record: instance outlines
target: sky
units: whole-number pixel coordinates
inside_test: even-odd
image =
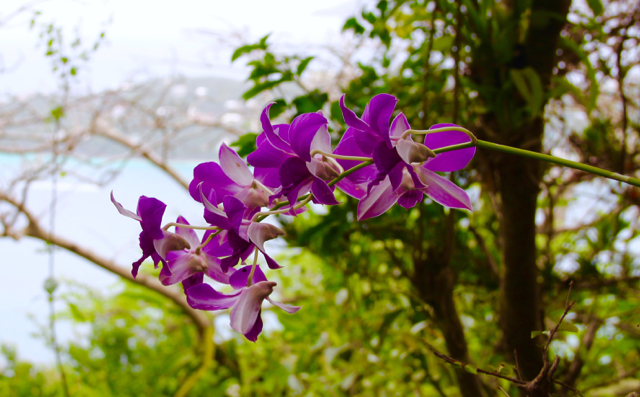
[[[64,37],[74,38],[76,30],[89,46],[102,30],[106,31],[106,41],[81,69],[77,84],[89,93],[119,87],[126,82],[173,75],[227,77],[242,80],[248,75],[241,63],[230,64],[232,47],[221,40],[239,33],[253,41],[271,32],[272,42],[281,47],[307,48],[324,45],[338,38],[344,21],[361,7],[362,0],[327,0],[320,2],[293,0],[248,1],[184,0],[160,7],[158,1],[142,0],[73,1],[55,0],[37,2],[26,11],[7,21],[12,12],[27,3],[23,1],[2,0],[0,11],[0,94],[26,95],[56,90],[57,84],[52,74],[50,61],[44,56],[44,41],[38,38],[38,23],[52,23],[63,28]],[[134,209],[140,194],[162,198],[168,205],[167,217],[174,217],[179,213],[189,218],[199,218],[201,209],[170,180],[144,163],[132,161],[122,176],[108,186],[101,188],[86,184],[75,185],[60,183],[57,212],[57,230],[61,235],[73,238],[120,263],[129,263],[140,257],[137,242],[139,227],[135,222],[117,215],[109,199],[109,190],[115,190],[117,199],[127,208]],[[39,362],[53,362],[53,355],[43,342],[32,335],[47,318],[47,298],[42,286],[48,275],[48,257],[43,243],[27,239],[16,240],[0,239],[0,250],[3,254],[3,276],[0,280],[0,342],[17,345],[19,358]],[[117,281],[116,277],[68,253],[57,251],[55,257],[55,277],[79,282],[106,291]],[[51,183],[43,182],[36,185],[28,205],[38,214],[45,215],[51,198]],[[0,187],[5,176],[20,168],[18,158],[0,155]],[[75,337],[72,330],[62,321],[57,328],[62,342]],[[195,164],[179,164],[178,168],[188,179]],[[34,10],[40,11],[34,30],[28,28]],[[58,302],[59,310],[64,302]]]
[[[190,76],[226,76],[241,79],[246,78],[246,72],[241,63],[230,64],[231,46],[227,44],[232,36],[240,35],[254,41],[271,32],[272,41],[278,45],[299,47],[320,46],[338,38],[345,20],[360,9],[365,0],[327,0],[320,2],[293,0],[278,0],[262,1],[182,0],[178,2],[166,2],[167,6],[159,6],[157,1],[145,0],[50,0],[38,2],[0,27],[1,66],[11,71],[0,75],[0,90],[20,94],[54,90],[57,84],[51,77],[51,64],[43,55],[45,51],[44,41],[38,38],[40,23],[52,23],[63,28],[63,34],[67,41],[73,41],[78,32],[84,41],[83,48],[90,48],[101,32],[106,30],[105,41],[81,71],[81,85],[92,92],[120,86],[124,81],[180,73]],[[14,0],[3,0],[0,9],[0,23],[15,11],[29,2]],[[34,11],[41,11],[32,30],[28,27]]]

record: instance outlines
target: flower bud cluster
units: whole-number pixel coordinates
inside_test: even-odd
[[[161,228],[166,205],[155,198],[140,197],[136,213],[126,209],[111,196],[112,201],[121,214],[140,222],[142,229],[139,238],[142,255],[133,265],[132,273],[135,278],[142,262],[151,257],[156,267],[162,262],[159,278],[163,285],[182,283],[189,304],[195,309],[208,310],[231,309],[231,327],[245,336],[248,340],[255,341],[262,330],[261,309],[264,299],[290,313],[296,312],[300,307],[283,304],[269,298],[277,283],[269,281],[257,263],[259,251],[270,269],[280,268],[277,262],[266,253],[264,243],[285,233],[271,224],[261,222],[266,216],[277,213],[297,216],[309,201],[319,204],[336,205],[335,188],[359,200],[358,220],[380,216],[396,203],[406,208],[412,208],[426,196],[447,207],[471,209],[471,203],[465,191],[437,173],[454,171],[464,168],[475,154],[475,147],[435,154],[432,150],[471,142],[470,137],[452,124],[435,125],[439,132],[426,133],[424,144],[413,141],[406,117],[401,112],[391,121],[397,99],[389,94],[380,94],[371,99],[360,118],[345,106],[344,95],[340,103],[347,129],[337,147],[333,151],[327,121],[321,112],[298,115],[290,124],[273,124],[269,118],[270,104],[261,113],[262,132],[256,139],[256,150],[246,157],[249,165],[234,151],[223,143],[219,151],[219,162],[203,162],[196,167],[188,190],[193,199],[202,204],[205,226],[191,226],[183,216]],[[229,285],[234,292],[222,293],[203,281],[205,275],[216,282]],[[201,239],[196,233],[197,229],[206,231]],[[253,265],[245,264],[253,253]],[[169,231],[170,226],[175,226],[174,232]],[[443,127],[456,127],[450,131]]]

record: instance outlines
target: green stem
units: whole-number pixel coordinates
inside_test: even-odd
[[[254,254],[254,259],[250,273],[247,280],[247,287],[251,287],[251,286],[253,282],[253,278],[257,264],[258,256],[258,249],[259,248],[255,247]]]
[[[220,230],[220,228],[215,226],[201,226],[189,225],[172,222],[171,222],[163,226],[163,230],[167,231],[171,226],[176,226],[176,227],[189,229],[196,230]]]
[[[342,173],[337,177],[335,179],[328,183],[328,186],[333,186],[345,177],[353,173],[358,170],[363,168],[374,163],[372,159],[370,159],[347,170]]]
[[[640,179],[635,178],[610,171],[569,160],[564,159],[549,155],[526,150],[479,140],[475,146],[482,148],[539,160],[568,167],[629,184],[640,188]],[[436,154],[456,150],[473,147],[473,143],[469,142],[462,144],[454,145],[433,150]]]
[[[320,154],[326,157],[345,160],[362,161],[369,161],[373,159],[370,157],[353,156],[341,155],[331,153],[327,153],[316,149],[309,154],[313,157],[316,154]]]
[[[197,255],[199,255],[202,248],[203,248],[216,236],[222,232],[222,230],[218,230],[217,232],[211,233],[208,237],[201,245],[196,248],[195,253]]]
[[[373,159],[369,159],[343,172],[337,177],[327,184],[329,186],[333,186],[341,180],[347,176],[369,165],[373,164]],[[290,210],[282,211],[276,211],[280,208],[284,206],[289,205],[289,201],[283,201],[278,203],[272,207],[270,211],[261,213],[257,213],[254,217],[254,221],[259,222],[261,221],[269,215],[274,214],[285,213]],[[312,198],[312,194],[308,194],[298,198],[299,203],[293,208],[300,208],[308,203]]]

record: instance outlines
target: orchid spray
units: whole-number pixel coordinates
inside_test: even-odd
[[[235,151],[223,144],[219,151],[219,162],[204,162],[195,168],[189,191],[193,199],[202,204],[204,225],[193,226],[182,217],[161,227],[166,205],[158,199],[140,196],[136,213],[126,209],[111,196],[111,200],[120,214],[140,222],[142,229],[139,239],[142,257],[132,264],[132,275],[136,277],[140,265],[150,256],[156,267],[161,263],[160,282],[165,285],[182,284],[188,303],[192,308],[209,311],[231,309],[230,326],[251,341],[256,341],[262,330],[261,307],[265,300],[289,313],[294,313],[301,308],[270,299],[276,283],[268,280],[257,261],[260,253],[272,271],[281,267],[266,251],[263,243],[284,234],[278,227],[262,221],[272,214],[296,216],[305,211],[308,203],[339,205],[334,194],[336,188],[359,201],[357,215],[359,221],[379,216],[396,204],[408,209],[413,207],[427,196],[437,203],[450,208],[472,210],[472,204],[466,192],[439,173],[456,171],[465,168],[475,154],[477,147],[533,158],[577,169],[640,187],[640,180],[597,168],[547,155],[478,140],[470,131],[454,124],[437,124],[426,130],[412,130],[402,111],[391,120],[398,100],[392,95],[380,94],[371,99],[360,117],[347,107],[343,95],[340,105],[347,129],[336,148],[332,149],[327,120],[321,112],[300,114],[289,124],[273,124],[269,117],[270,104],[263,111],[260,119],[263,131],[256,139],[256,150],[247,156],[248,165]],[[204,276],[230,287],[230,292],[222,293],[204,281]],[[412,135],[425,135],[423,144],[413,140]],[[203,238],[199,238],[194,230],[204,230]]]

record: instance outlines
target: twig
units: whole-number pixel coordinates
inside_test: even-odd
[[[550,331],[549,337],[545,346],[543,350],[544,359],[547,360],[546,355],[549,346],[555,334],[566,316],[571,308],[576,302],[570,302],[570,296],[572,291],[573,285],[573,281],[571,281],[569,285],[569,289],[566,300],[565,304],[565,308],[564,312],[556,326],[552,329]]]
[[[508,397],[511,397],[502,387],[498,386],[498,389]]]
[[[519,380],[522,380],[522,377],[519,368],[519,364],[517,352],[517,349],[514,349],[514,354],[515,366],[514,366],[516,374]]]

